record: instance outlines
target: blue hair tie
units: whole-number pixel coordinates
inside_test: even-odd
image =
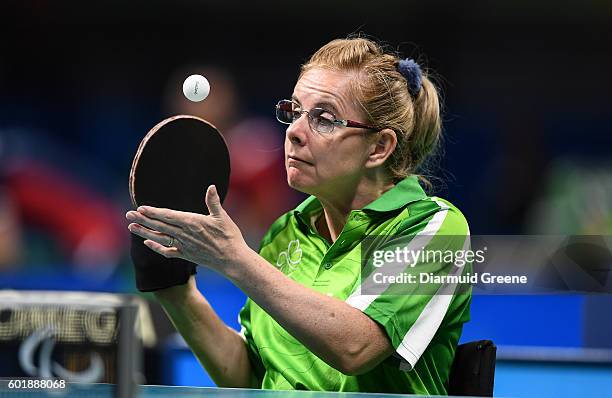
[[[407,58],[399,61],[398,70],[404,77],[406,79],[409,93],[414,97],[418,94],[421,88],[422,84],[422,74],[420,66],[411,58]]]

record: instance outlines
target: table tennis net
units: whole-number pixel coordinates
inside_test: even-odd
[[[133,296],[101,293],[0,290],[0,378],[54,378],[79,383],[108,383],[117,384],[136,381],[142,360],[142,343],[145,339],[149,345],[155,337],[148,308],[142,299]]]

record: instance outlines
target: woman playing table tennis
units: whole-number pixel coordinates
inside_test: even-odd
[[[144,206],[127,214],[130,232],[145,238],[145,246],[169,260],[179,258],[212,268],[240,287],[249,297],[240,314],[241,334],[222,323],[196,286],[193,277],[169,278],[166,287],[155,293],[174,324],[218,386],[314,390],[446,394],[448,376],[463,323],[469,319],[470,289],[458,294],[459,285],[445,282],[427,284],[429,290],[419,290],[418,275],[456,275],[468,272],[472,264],[421,256],[400,256],[403,249],[459,252],[469,248],[469,229],[463,216],[449,201],[425,195],[416,172],[439,143],[441,131],[440,105],[437,90],[417,62],[385,53],[379,45],[364,38],[335,40],[320,48],[303,67],[291,98],[276,104],[277,119],[287,125],[285,147],[287,181],[291,187],[312,196],[273,223],[256,253],[245,244],[239,228],[221,206],[215,187],[209,187],[205,199],[210,216]],[[399,283],[388,274],[415,274],[417,282]],[[384,261],[372,266],[372,258]]]

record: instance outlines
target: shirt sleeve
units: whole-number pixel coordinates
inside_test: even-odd
[[[251,315],[251,300],[247,299],[246,303],[240,311],[238,319],[241,326],[240,335],[246,343],[247,351],[254,375],[261,382],[263,379],[265,373],[265,369],[259,353],[259,351],[254,341],[252,332]]]
[[[345,300],[348,304],[358,309],[383,326],[395,350],[395,356],[400,358],[400,368],[411,371],[439,329],[462,319],[461,313],[469,306],[471,287],[448,276],[457,277],[471,270],[471,260],[464,255],[470,250],[469,228],[462,214],[446,202],[431,198],[437,207],[430,216],[415,225],[406,225],[393,234],[366,238],[370,241],[362,243],[362,275],[352,294]]]

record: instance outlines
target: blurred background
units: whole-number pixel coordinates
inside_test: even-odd
[[[301,64],[324,43],[359,31],[389,44],[390,48],[417,59],[438,73],[446,104],[444,148],[432,171],[436,194],[450,200],[464,212],[473,234],[571,234],[610,235],[612,228],[612,50],[612,4],[598,1],[568,2],[539,1],[483,2],[350,1],[270,2],[183,1],[165,2],[55,2],[42,0],[3,3],[0,46],[0,288],[93,291],[135,293],[124,214],[130,207],[127,184],[132,158],[145,132],[163,118],[182,112],[207,118],[225,134],[230,146],[233,175],[226,207],[254,248],[273,220],[305,198],[286,187],[283,163],[284,128],[273,118],[274,103],[290,96]],[[500,345],[495,393],[511,395],[546,395],[557,396],[609,390],[612,382],[612,321],[609,296],[474,296],[471,321],[465,328],[463,341],[488,338]],[[154,302],[150,302],[158,339],[148,352],[146,382],[150,384],[208,385],[212,384]],[[237,328],[236,317],[245,295],[220,277],[200,267],[198,286],[228,324]],[[191,103],[182,96],[182,80],[194,73],[204,74],[211,83],[211,95],[201,103]]]

